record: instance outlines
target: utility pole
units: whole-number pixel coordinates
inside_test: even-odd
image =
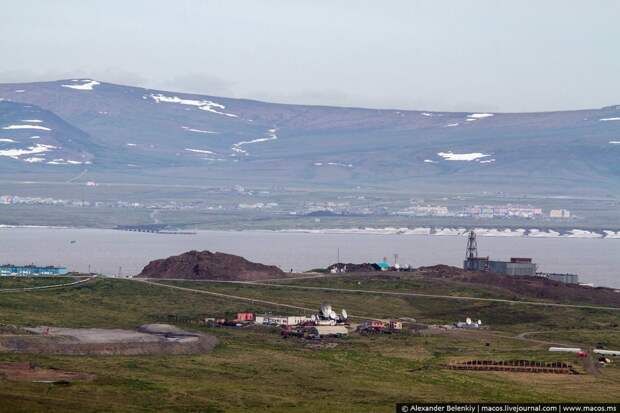
[[[337,249],[337,272],[339,273],[343,271],[341,271],[340,260],[340,251],[338,247]]]

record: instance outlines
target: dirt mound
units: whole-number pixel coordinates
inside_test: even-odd
[[[94,380],[96,376],[94,374],[74,372],[65,371],[57,369],[48,369],[40,368],[27,363],[0,363],[0,375],[9,380],[15,381],[48,382],[69,382],[78,380],[85,381],[89,381]]]
[[[192,251],[164,259],[155,260],[146,265],[138,276],[148,278],[202,279],[225,280],[238,280],[249,281],[285,277],[284,272],[277,267],[251,262],[240,256],[218,252],[213,253],[209,251]]]
[[[450,266],[441,264],[432,266],[424,267],[418,267],[417,271],[425,274],[442,277],[450,277],[458,275],[462,275],[465,271],[457,267]]]
[[[184,331],[173,326],[162,324],[141,326],[138,331],[114,329],[103,329],[95,328],[91,329],[75,328],[45,327],[27,328],[31,335],[22,335],[0,336],[0,351],[23,353],[100,355],[185,354],[201,354],[211,351],[218,343],[218,339],[211,335]]]
[[[417,272],[423,275],[435,278],[442,278],[484,286],[491,286],[506,290],[520,297],[542,299],[548,299],[559,302],[593,304],[620,307],[620,294],[609,288],[599,287],[595,288],[573,284],[567,284],[536,276],[512,276],[487,272],[466,271],[462,269],[445,265],[437,265],[429,267],[420,267]]]

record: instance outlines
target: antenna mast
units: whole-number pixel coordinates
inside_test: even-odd
[[[477,245],[476,236],[475,232],[472,229],[469,234],[469,236],[466,251],[466,259],[468,260],[472,260],[478,257]]]

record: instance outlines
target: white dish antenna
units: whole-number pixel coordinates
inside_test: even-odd
[[[472,323],[472,322],[471,318],[467,317],[466,319],[466,323],[467,325],[471,325]]]
[[[320,310],[323,317],[328,318],[330,318],[330,316],[332,312],[332,308],[330,304],[326,303],[322,303],[321,306]]]
[[[478,325],[482,325],[482,321],[479,319],[477,322]]]
[[[343,308],[341,314],[343,319],[346,320],[348,318],[348,314],[346,310],[344,309]]]
[[[332,310],[329,315],[329,318],[335,320],[337,319],[337,315],[335,311]]]

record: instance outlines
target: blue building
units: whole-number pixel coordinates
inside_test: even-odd
[[[0,265],[0,276],[46,276],[63,275],[67,274],[67,269],[64,267],[59,267],[51,266],[41,267],[32,265],[20,266],[7,264],[5,265]]]
[[[391,268],[390,267],[389,263],[385,261],[383,261],[373,264],[381,271],[387,271]]]

